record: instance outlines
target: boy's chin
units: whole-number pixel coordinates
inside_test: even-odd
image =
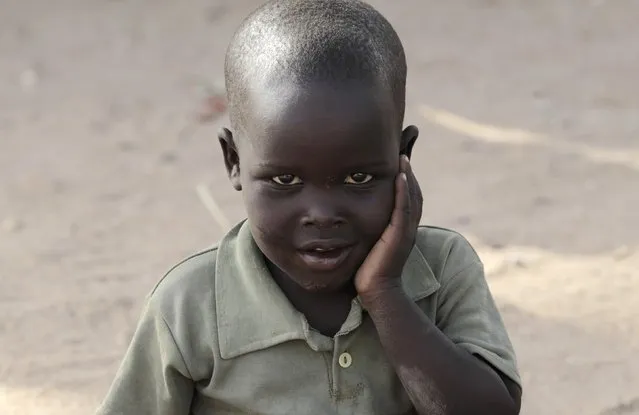
[[[343,276],[336,276],[332,278],[326,278],[329,276],[323,276],[321,275],[311,281],[295,281],[304,291],[311,293],[324,294],[329,294],[334,293],[354,290],[352,274],[348,274]]]

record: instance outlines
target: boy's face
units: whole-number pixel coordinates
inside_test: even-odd
[[[409,153],[417,134],[415,129],[399,130],[393,101],[373,88],[358,85],[338,88],[322,85],[301,87],[279,83],[251,97],[244,132],[235,142],[228,131],[220,137],[227,167],[234,186],[242,191],[253,236],[261,251],[278,270],[306,290],[326,292],[338,290],[350,281],[387,225],[394,205],[394,181],[398,173],[400,153]]]

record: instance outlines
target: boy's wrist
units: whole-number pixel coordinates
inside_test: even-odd
[[[363,308],[367,310],[369,314],[373,314],[390,306],[395,302],[408,299],[400,280],[398,278],[398,281],[388,282],[382,285],[369,289],[365,292],[361,292],[358,296]]]

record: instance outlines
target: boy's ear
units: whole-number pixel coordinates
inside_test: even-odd
[[[419,135],[419,131],[417,127],[413,125],[409,125],[409,126],[405,128],[402,132],[401,136],[400,149],[400,155],[406,155],[410,160],[413,147]]]
[[[223,127],[218,134],[218,138],[221,146],[226,170],[232,185],[238,191],[242,190],[240,178],[240,163],[239,154],[231,131]]]

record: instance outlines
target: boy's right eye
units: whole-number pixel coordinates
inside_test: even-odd
[[[290,186],[303,183],[299,177],[292,175],[278,175],[280,176],[275,176],[272,178],[272,182],[273,181],[279,185],[286,186]]]

